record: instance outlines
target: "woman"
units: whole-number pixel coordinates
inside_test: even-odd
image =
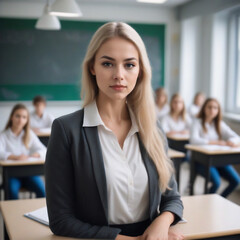
[[[155,90],[156,100],[155,99],[156,103],[157,117],[158,120],[161,120],[163,116],[164,116],[168,114],[170,109],[168,103],[168,97],[166,92],[164,88],[159,88]]]
[[[193,104],[191,105],[190,106],[188,111],[190,116],[194,119],[196,118],[205,100],[205,95],[201,92],[197,92],[199,93],[195,93],[197,94],[195,95]]]
[[[95,33],[90,43],[83,63],[82,88],[84,99],[83,109],[72,114],[60,118],[54,121],[46,159],[46,190],[48,211],[51,230],[58,235],[81,238],[110,239],[147,239],[151,237],[161,239],[182,239],[182,236],[169,230],[170,225],[178,222],[182,215],[182,205],[175,181],[172,175],[172,167],[164,149],[163,137],[156,128],[156,120],[153,96],[151,86],[151,70],[144,44],[137,32],[127,24],[112,22],[104,25]]]
[[[16,161],[22,160],[26,160],[29,158],[38,158],[45,159],[46,148],[40,141],[34,133],[30,130],[29,121],[29,113],[26,107],[22,104],[18,104],[13,107],[10,116],[4,131],[0,135],[0,160],[6,160],[8,159]],[[23,187],[27,189],[32,192],[35,192],[37,197],[45,197],[45,192],[43,180],[38,176],[29,177],[11,178],[9,180],[10,191],[9,189],[10,199],[18,199],[19,188]]]
[[[191,125],[191,120],[189,116],[186,113],[185,105],[183,100],[181,96],[177,93],[172,96],[170,103],[170,113],[164,117],[163,118],[161,122],[161,125],[163,129],[167,135],[168,136],[179,134],[189,134],[189,132]]]
[[[234,147],[240,145],[240,138],[230,127],[225,124],[222,120],[221,108],[219,103],[216,99],[212,98],[208,98],[203,105],[199,113],[198,118],[194,122],[192,126],[191,133],[190,142],[193,144],[209,144]],[[229,182],[228,187],[222,192],[221,196],[227,197],[238,185],[240,181],[239,175],[231,165],[227,165],[223,167],[210,167],[210,177],[212,185],[209,191],[211,193],[215,193],[219,187],[221,182],[221,176]],[[204,175],[204,167],[200,165],[197,165],[197,169],[200,174]]]

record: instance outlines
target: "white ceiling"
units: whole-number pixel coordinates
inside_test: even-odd
[[[117,4],[122,4],[127,5],[125,4],[136,5],[151,5],[167,7],[176,7],[192,0],[167,0],[165,3],[161,4],[160,4],[140,3],[135,0],[76,0],[79,4],[88,2],[89,3],[101,3],[108,4],[106,3]],[[33,3],[40,2],[45,3],[48,1],[46,0],[7,0],[10,2],[29,2]],[[54,0],[49,0],[51,4],[52,2],[53,4]],[[0,0],[0,2],[3,1],[5,0]]]

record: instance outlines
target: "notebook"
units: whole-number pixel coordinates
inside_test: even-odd
[[[43,207],[41,208],[24,214],[25,218],[26,217],[41,223],[45,225],[49,226],[49,222],[47,210],[47,207]]]

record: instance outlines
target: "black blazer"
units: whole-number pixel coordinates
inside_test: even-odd
[[[46,196],[50,227],[53,233],[57,235],[80,238],[115,239],[117,235],[122,231],[118,228],[110,227],[108,221],[107,186],[103,160],[97,127],[82,127],[83,123],[84,109],[59,118],[54,121],[47,151],[45,167],[46,191]],[[149,183],[149,218],[152,222],[159,214],[158,208],[160,212],[167,211],[174,213],[176,222],[181,218],[183,209],[182,203],[177,189],[177,185],[173,176],[171,179],[169,185],[171,189],[163,193],[160,192],[158,182],[158,175],[154,164],[148,155],[139,137],[141,154],[147,170]]]

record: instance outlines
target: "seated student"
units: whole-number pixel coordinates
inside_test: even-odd
[[[45,169],[46,185],[46,196],[50,229],[57,235],[79,238],[110,239],[122,240],[159,239],[179,240],[184,239],[182,235],[173,231],[170,227],[181,219],[183,207],[174,177],[171,162],[168,158],[164,148],[165,144],[163,134],[157,127],[157,122],[151,85],[151,68],[145,47],[141,38],[135,30],[125,23],[112,22],[105,24],[97,30],[90,43],[83,63],[82,80],[82,92],[84,96],[84,108],[71,114],[59,118],[54,121],[47,152]]]
[[[156,108],[157,116],[158,120],[161,120],[162,117],[168,114],[170,109],[168,103],[168,97],[166,92],[164,88],[159,88],[155,90],[155,96]]]
[[[197,94],[195,95],[193,104],[190,105],[188,110],[189,114],[193,119],[196,118],[205,100],[205,95],[201,92],[197,92],[199,93],[195,93]]]
[[[167,136],[169,136],[177,134],[189,134],[189,132],[191,125],[191,119],[186,112],[184,102],[181,96],[177,93],[172,96],[170,103],[170,113],[163,117],[161,123],[161,125],[163,129]]]
[[[16,104],[13,108],[8,121],[6,125],[5,129],[0,135],[0,159],[5,160],[9,159],[18,161],[19,160],[25,160],[29,158],[38,158],[45,159],[46,150],[45,146],[41,143],[36,135],[30,130],[29,123],[29,114],[27,108],[22,104]],[[31,191],[36,193],[37,197],[44,197],[45,193],[44,184],[42,180],[39,176],[34,176],[30,177],[9,178],[10,195],[10,199],[18,199],[19,188],[23,187]]]
[[[219,103],[216,99],[212,98],[208,98],[203,105],[199,113],[198,118],[194,122],[191,129],[190,142],[192,144],[210,144],[234,147],[240,145],[240,137],[228,126],[222,121],[221,108]],[[210,167],[210,178],[212,185],[209,192],[211,193],[215,193],[219,187],[221,182],[219,177],[222,177],[228,181],[229,183],[228,187],[222,192],[222,196],[226,197],[236,188],[240,181],[240,177],[234,168],[230,164],[222,167]],[[204,167],[198,163],[197,170],[200,174],[204,175]]]
[[[45,111],[46,105],[46,101],[44,97],[40,96],[36,96],[33,100],[33,104],[35,109],[35,111],[31,113],[30,118],[30,124],[32,129],[36,134],[40,132],[41,129],[49,129],[49,133],[50,132],[52,123],[54,119],[54,117],[50,114]]]

